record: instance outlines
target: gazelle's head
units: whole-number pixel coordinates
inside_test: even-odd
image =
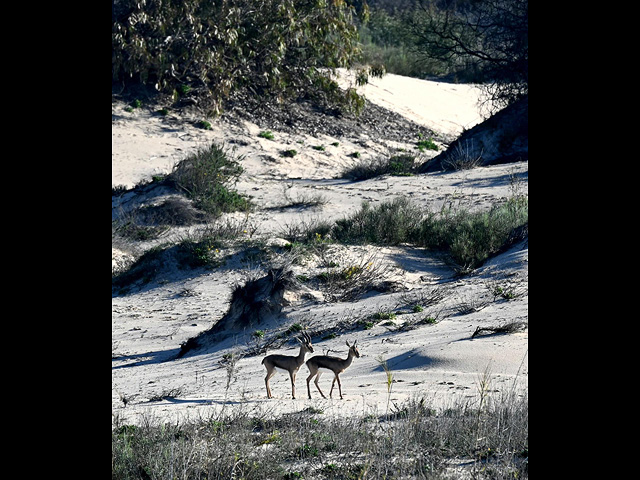
[[[302,332],[301,336],[296,338],[298,341],[307,352],[313,353],[314,351],[311,341],[311,339],[309,336],[306,332]]]
[[[355,355],[355,357],[359,358],[360,356],[360,354],[357,348],[356,343],[357,345],[357,340],[352,344],[350,345],[348,341],[346,341],[346,344],[349,348],[349,354],[351,355]]]

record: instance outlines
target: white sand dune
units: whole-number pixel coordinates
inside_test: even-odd
[[[173,360],[182,343],[208,329],[226,313],[232,288],[257,272],[254,266],[241,261],[231,249],[220,252],[224,267],[193,273],[182,271],[171,272],[138,290],[112,297],[112,415],[131,423],[150,417],[163,421],[208,416],[226,407],[278,414],[313,406],[335,415],[380,413],[411,398],[424,398],[436,408],[477,397],[479,377],[489,373],[492,395],[525,394],[528,386],[528,328],[511,334],[471,336],[477,328],[528,321],[528,243],[522,243],[490,261],[472,275],[460,278],[440,259],[420,249],[407,247],[332,247],[331,254],[346,265],[369,255],[388,267],[386,276],[400,291],[372,294],[353,302],[326,302],[294,297],[276,321],[258,326],[268,336],[298,322],[312,334],[316,352],[346,355],[345,340],[357,341],[361,355],[341,377],[344,399],[322,400],[312,384],[312,400],[307,399],[305,365],[297,376],[297,399],[291,399],[289,377],[278,373],[270,383],[275,399],[266,400],[262,356],[246,355],[255,342],[249,331],[226,340],[218,350]],[[415,149],[413,144],[390,144],[383,139],[359,138],[357,131],[341,138],[311,136],[274,131],[274,141],[258,137],[261,126],[248,122],[233,124],[214,120],[212,130],[201,130],[180,116],[163,117],[143,109],[127,112],[121,102],[112,103],[112,185],[132,186],[153,175],[168,173],[176,162],[195,149],[214,141],[236,146],[245,170],[236,187],[240,192],[251,196],[258,208],[245,219],[242,214],[230,215],[253,225],[252,236],[272,243],[286,226],[317,218],[337,219],[358,208],[364,200],[374,203],[402,195],[431,208],[453,201],[481,209],[511,195],[513,175],[521,177],[520,191],[527,192],[528,162],[494,166],[465,171],[400,177],[382,177],[356,183],[338,178],[341,170],[357,161],[349,155],[358,150],[364,158],[387,154],[391,148]],[[479,93],[476,88],[386,75],[363,89],[368,99],[439,132],[454,135],[482,120],[477,103]],[[396,311],[396,318],[375,322],[374,327],[346,329],[334,339],[313,334],[331,326],[352,324],[380,311]],[[276,208],[293,198],[321,194],[325,204],[309,209]],[[415,314],[406,304],[410,296],[425,297],[437,291],[442,300]],[[231,353],[244,355],[237,363],[228,388],[224,357]],[[495,286],[517,290],[517,298],[506,301],[491,294]],[[293,339],[268,353],[297,354],[297,345]],[[390,393],[379,361],[386,360],[395,377]],[[313,258],[295,267],[297,275],[314,271]],[[293,147],[300,153],[292,159],[282,158],[280,150]],[[326,394],[330,390],[331,376],[325,374],[320,382]],[[121,250],[112,250],[113,262],[121,261]],[[429,316],[437,318],[436,324],[420,322]],[[119,200],[113,199],[113,209],[120,209]],[[322,144],[324,152],[311,148]]]
[[[470,128],[484,120],[479,103],[482,99],[482,91],[474,85],[448,83],[424,80],[392,74],[386,74],[382,78],[370,77],[367,84],[356,89],[373,103],[399,113],[417,123],[447,134],[458,135],[464,130]],[[343,87],[354,86],[354,77],[345,70],[340,71],[339,84]]]

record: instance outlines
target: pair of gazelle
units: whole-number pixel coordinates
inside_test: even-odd
[[[262,361],[267,370],[267,374],[265,378],[265,382],[268,398],[272,398],[271,390],[269,384],[269,380],[275,374],[276,369],[287,371],[290,377],[292,388],[292,398],[295,398],[295,386],[296,374],[303,363],[306,353],[313,353],[313,347],[311,343],[311,339],[307,333],[303,332],[301,337],[296,337],[301,346],[298,356],[290,356],[278,354],[267,355]],[[324,355],[315,356],[307,360],[306,364],[310,372],[306,380],[309,400],[311,399],[310,380],[315,376],[315,384],[322,397],[326,398],[318,385],[318,381],[323,370],[328,370],[334,372],[334,378],[330,393],[331,398],[336,380],[339,386],[340,398],[343,399],[339,374],[349,367],[354,357],[361,357],[356,346],[357,339],[351,346],[347,340],[346,344],[350,348],[346,359]]]

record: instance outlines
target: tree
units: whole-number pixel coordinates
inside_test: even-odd
[[[359,51],[357,30],[353,20],[355,8],[343,0],[112,0],[112,81],[119,84],[140,83],[153,86],[157,91],[178,94],[187,87],[208,97],[211,113],[220,113],[224,101],[234,90],[245,89],[279,98],[300,96],[303,92],[323,91],[350,100],[355,92],[342,93],[330,80],[327,71],[342,67],[350,67]]]
[[[417,12],[409,22],[410,28],[416,39],[416,48],[423,56],[451,63],[456,63],[474,71],[484,82],[495,109],[514,102],[528,94],[528,0],[420,0]]]

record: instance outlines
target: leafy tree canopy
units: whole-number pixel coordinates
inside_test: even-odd
[[[195,89],[208,98],[211,113],[220,113],[225,99],[234,91],[244,89],[282,99],[313,93],[358,106],[362,102],[353,91],[341,92],[327,73],[342,67],[351,67],[360,52],[355,17],[359,15],[366,17],[368,10],[365,2],[351,2],[343,0],[112,0],[112,82],[123,85],[140,84],[151,85],[159,92],[172,93],[177,96],[186,90]]]

